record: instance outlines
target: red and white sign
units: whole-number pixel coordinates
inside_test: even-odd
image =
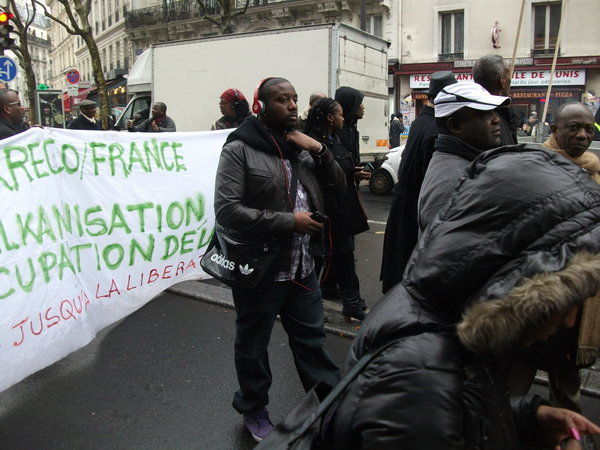
[[[78,70],[74,69],[69,69],[66,73],[66,78],[67,82],[71,84],[75,84],[79,83],[80,79],[80,74]]]
[[[528,86],[548,86],[550,78],[550,71],[514,71],[511,83],[511,87]],[[585,70],[556,70],[553,81],[553,86],[562,86],[585,85]],[[410,89],[428,89],[431,74],[415,74],[410,76]],[[456,73],[455,76],[458,81],[473,81],[471,73]]]

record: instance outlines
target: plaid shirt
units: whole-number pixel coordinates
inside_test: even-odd
[[[314,258],[310,255],[309,248],[311,235],[307,234],[294,233],[291,242],[291,265],[289,270],[281,271],[275,275],[275,281],[289,281],[293,279],[302,279],[308,276],[314,269]],[[308,196],[306,190],[298,179],[294,213],[297,212],[309,211]],[[291,164],[288,159],[284,159],[287,175],[287,179],[291,180],[292,175]],[[296,276],[300,265],[301,264],[299,277]]]

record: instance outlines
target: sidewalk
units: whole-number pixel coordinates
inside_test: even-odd
[[[232,309],[234,308],[231,292],[229,288],[219,286],[213,281],[204,282],[196,281],[185,281],[172,286],[169,291],[209,303],[218,305]],[[351,339],[355,337],[360,327],[359,322],[346,323],[341,314],[341,304],[324,299],[323,303],[327,320],[325,328],[328,333],[334,334]],[[581,376],[582,380],[581,389],[582,393],[589,396],[600,398],[600,371],[595,365],[591,368],[581,370]],[[547,381],[545,372],[538,372],[536,379],[536,383],[546,385]]]

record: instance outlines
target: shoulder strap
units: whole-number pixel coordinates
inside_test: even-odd
[[[310,415],[299,429],[290,435],[288,441],[289,445],[299,438],[315,424],[327,411],[350,384],[369,363],[387,349],[402,338],[397,338],[384,345],[372,353],[367,354],[360,358],[352,368],[319,405],[317,409]]]
[[[290,193],[291,207],[293,213],[294,211],[296,202],[297,194],[298,175],[299,165],[298,158],[291,158],[290,161],[291,172],[290,189]]]

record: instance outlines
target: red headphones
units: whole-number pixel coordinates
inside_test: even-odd
[[[269,77],[261,80],[257,86],[254,92],[254,97],[252,107],[252,112],[257,115],[259,115],[265,111],[266,107],[265,103],[261,100],[259,100],[259,92],[263,84],[274,77]]]

